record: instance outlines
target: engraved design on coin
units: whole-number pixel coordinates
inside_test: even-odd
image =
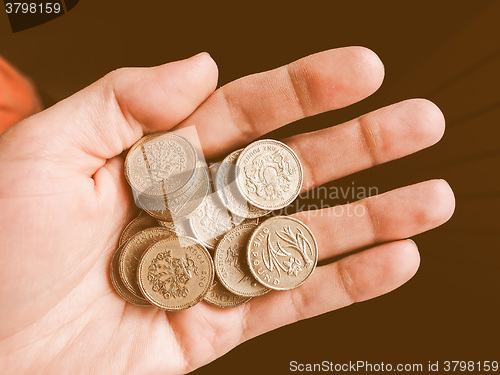
[[[166,221],[170,221],[174,220],[179,221],[194,215],[205,200],[209,190],[210,185],[207,168],[199,162],[195,175],[188,185],[188,187],[168,196],[157,197],[145,195],[137,195],[137,204],[142,208],[150,215],[159,220]]]
[[[214,234],[218,237],[227,231],[227,230],[232,228],[232,222],[231,217],[223,206],[217,205],[216,202],[213,202],[215,196],[210,195],[204,204],[200,208],[196,216],[198,217],[201,225],[205,231],[210,232]]]
[[[250,281],[252,287],[258,286],[258,284],[255,280],[251,280],[249,275],[246,274],[243,268],[242,257],[240,257],[239,246],[237,245],[228,248],[226,259],[225,259],[227,264],[233,267],[240,273],[241,273],[241,277],[238,282],[239,283],[246,281]]]
[[[246,251],[247,241],[256,227],[256,224],[243,224],[232,229],[225,234],[219,242],[216,248],[214,258],[215,267],[218,278],[225,288],[237,295],[247,297],[254,297],[263,295],[271,290],[265,286],[260,284],[252,275],[246,262]]]
[[[194,305],[203,299],[213,283],[215,273],[212,258],[208,250],[195,240],[188,237],[173,237],[161,240],[150,246],[142,256],[137,269],[137,278],[140,289],[145,298],[154,305],[169,311],[178,311]]]
[[[280,277],[281,275],[281,270],[285,272],[290,276],[297,276],[301,269],[310,267],[313,263],[310,257],[314,257],[312,247],[309,241],[304,235],[300,228],[296,228],[296,234],[291,229],[289,225],[279,230],[274,230],[275,238],[275,246],[274,247],[270,232],[267,236],[267,248],[263,254],[263,260],[265,265],[269,271],[275,270]],[[298,258],[294,257],[289,250],[295,250],[302,257],[302,261]],[[282,240],[281,243],[278,238]]]
[[[205,202],[201,205],[196,214],[189,219],[189,222],[195,236],[199,241],[209,249],[213,249],[219,240],[221,236],[229,230],[234,227],[233,220],[229,212],[221,202],[216,194],[209,194]],[[241,218],[237,218],[240,222],[244,220]]]
[[[195,148],[186,138],[170,133],[165,133],[161,134],[153,134],[143,137],[131,147],[125,161],[125,177],[135,193],[150,196],[163,196],[177,192],[185,187],[191,180],[194,174],[198,158]]]
[[[282,151],[277,151],[272,153],[267,152],[254,158],[252,164],[245,167],[244,172],[247,178],[245,182],[248,192],[253,193],[267,200],[279,199],[283,199],[284,193],[290,190],[291,182],[291,176],[297,174],[297,169],[292,167],[288,161],[285,161]]]
[[[143,176],[145,179],[149,179],[152,183],[159,183],[164,179],[169,178],[175,171],[182,172],[186,167],[186,157],[185,153],[179,145],[171,141],[163,141],[163,140],[158,143],[145,144],[143,147],[144,156],[139,156],[136,160],[138,164],[149,164],[148,175]]]
[[[137,269],[140,258],[147,248],[159,240],[165,238],[172,237],[172,233],[167,229],[160,227],[153,227],[142,230],[133,236],[120,248],[119,263],[119,270],[120,276],[126,288],[132,293],[139,297],[142,296],[141,290],[137,284]]]
[[[261,209],[275,210],[286,207],[289,204],[297,197],[301,190],[303,179],[303,173],[301,163],[294,151],[284,143],[274,140],[269,139],[254,142],[249,145],[242,151],[237,160],[236,165],[237,169],[241,171],[236,177],[236,185],[240,192],[250,204]]]
[[[312,232],[304,223],[294,218],[283,216],[276,216],[267,220],[256,228],[252,233],[247,245],[247,263],[252,274],[259,283],[274,290],[287,290],[295,288],[303,284],[315,269],[318,258],[318,250],[316,241]]]
[[[187,298],[189,290],[186,285],[191,278],[193,274],[198,275],[198,268],[194,260],[186,253],[185,258],[177,258],[171,257],[171,251],[165,250],[152,259],[151,263],[148,269],[148,280],[154,291],[162,295],[165,299],[174,298]]]
[[[218,167],[216,173],[214,180],[215,189],[225,207],[235,215],[246,218],[258,218],[266,215],[271,211],[261,209],[249,204],[239,191],[236,185],[235,179],[239,173],[237,173],[236,162],[243,149],[241,149],[233,152],[227,156]]]

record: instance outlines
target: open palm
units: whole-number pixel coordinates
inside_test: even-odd
[[[277,69],[237,80],[214,92],[217,82],[217,67],[207,54],[153,68],[116,70],[89,87],[50,108],[15,125],[0,136],[0,372],[97,373],[121,372],[148,373],[159,370],[174,373],[188,372],[219,357],[243,341],[283,325],[389,292],[410,279],[419,267],[419,256],[415,244],[406,238],[444,223],[454,211],[454,195],[445,181],[429,181],[352,203],[362,215],[350,215],[341,207],[326,208],[319,214],[300,213],[293,215],[306,223],[317,236],[320,260],[341,255],[363,247],[379,245],[318,268],[304,285],[292,291],[269,293],[237,308],[224,310],[202,303],[181,312],[167,313],[155,307],[138,307],[125,302],[114,292],[109,279],[109,264],[122,230],[136,210],[124,179],[122,153],[146,133],[196,125],[206,158],[220,157],[264,134],[295,120],[351,104],[373,93],[383,81],[383,65],[374,53],[359,46],[322,52]],[[386,107],[341,125],[283,140],[299,155],[304,167],[304,191],[354,172],[412,153],[437,142],[444,132],[444,119],[438,108],[426,100],[409,100]]]

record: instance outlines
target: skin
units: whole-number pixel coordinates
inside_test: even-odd
[[[147,133],[196,125],[206,158],[221,156],[280,126],[310,115],[347,106],[372,94],[381,85],[385,69],[376,54],[359,46],[321,52],[274,70],[242,78],[216,90],[218,68],[207,53],[154,68],[117,70],[64,101],[13,126],[0,137],[0,314],[0,373],[5,374],[31,371],[53,373],[81,372],[114,373],[188,372],[216,359],[245,340],[290,323],[382,295],[406,283],[420,266],[417,246],[406,238],[446,223],[454,211],[454,195],[445,180],[431,180],[349,204],[362,207],[364,215],[347,215],[345,207],[328,208],[312,216],[304,212],[294,215],[308,225],[318,239],[320,260],[333,257],[367,246],[374,246],[318,268],[304,285],[291,291],[269,293],[237,308],[224,310],[202,303],[181,312],[167,313],[154,307],[138,307],[125,302],[114,291],[109,280],[109,264],[121,232],[135,211],[124,176],[122,152]],[[444,133],[444,119],[439,109],[428,100],[414,99],[390,105],[351,121],[316,132],[298,135],[284,140],[301,158],[304,168],[304,190],[360,170],[401,157],[436,143]]]

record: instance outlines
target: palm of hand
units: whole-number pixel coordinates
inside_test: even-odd
[[[244,340],[288,323],[386,293],[408,280],[418,268],[418,253],[413,243],[399,240],[439,225],[449,218],[453,210],[453,194],[443,181],[432,181],[397,190],[353,204],[366,208],[366,214],[356,218],[337,215],[334,208],[324,210],[320,218],[301,213],[296,216],[306,222],[317,235],[321,260],[376,243],[389,242],[317,269],[308,283],[293,291],[271,293],[237,308],[224,310],[201,303],[187,310],[168,314],[154,307],[139,307],[126,303],[115,294],[109,279],[109,264],[122,229],[132,216],[134,205],[123,177],[123,159],[119,155],[146,132],[196,124],[206,157],[221,155],[273,129],[299,118],[350,104],[372,93],[380,84],[383,70],[376,56],[363,48],[345,48],[314,55],[284,68],[236,81],[213,93],[216,82],[216,67],[207,54],[156,68],[118,71],[55,106],[16,125],[0,138],[0,200],[1,298],[0,355],[5,356],[2,373],[37,369],[52,373],[70,369],[88,372],[147,372],[166,369],[173,373],[186,372],[217,358]],[[305,190],[358,170],[402,156],[433,144],[442,136],[443,121],[438,109],[427,101],[406,101],[374,112],[345,124],[285,140],[299,155],[305,166]],[[330,167],[322,160],[330,160],[335,168]],[[316,153],[306,152],[314,146]]]

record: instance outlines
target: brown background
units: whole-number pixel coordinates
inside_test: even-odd
[[[342,46],[362,45],[373,49],[385,63],[386,79],[381,89],[371,97],[348,108],[297,122],[272,135],[278,137],[333,125],[379,107],[411,97],[428,97],[441,107],[447,120],[447,133],[438,145],[406,158],[356,174],[335,182],[334,186],[377,186],[380,192],[432,178],[444,178],[450,183],[457,197],[457,207],[454,217],[443,227],[415,237],[422,256],[422,265],[415,278],[398,290],[380,298],[283,328],[245,343],[217,361],[199,370],[197,374],[230,373],[237,369],[241,373],[286,373],[291,360],[302,362],[364,360],[380,362],[426,362],[430,360],[499,360],[500,228],[498,214],[500,207],[500,94],[500,3],[492,1],[458,2],[349,2],[253,3],[229,2],[180,5],[174,1],[151,2],[82,0],[70,13],[44,25],[15,34],[10,31],[5,15],[0,14],[0,52],[35,81],[47,105],[66,97],[113,69],[124,66],[150,66],[186,57],[206,49],[220,65],[220,85],[247,74],[273,68],[314,52]]]

